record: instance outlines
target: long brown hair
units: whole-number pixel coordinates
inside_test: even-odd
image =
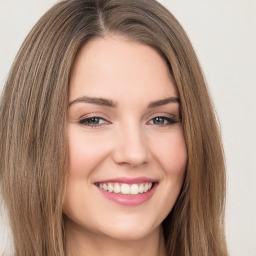
[[[1,101],[0,116],[0,171],[3,197],[7,207],[12,231],[16,256],[66,255],[62,211],[62,205],[68,170],[68,156],[66,132],[66,121],[68,106],[69,80],[73,62],[80,48],[93,38],[102,37],[108,34],[116,34],[152,47],[164,58],[176,83],[181,103],[181,115],[188,155],[188,161],[186,175],[180,195],[173,209],[163,223],[167,252],[169,256],[227,256],[224,228],[225,182],[225,170],[222,147],[216,118],[203,75],[195,53],[182,27],[172,14],[155,0],[66,0],[55,5],[41,18],[26,38],[15,60],[6,83]]]

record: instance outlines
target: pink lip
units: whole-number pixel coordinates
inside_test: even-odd
[[[120,183],[133,184],[144,183],[157,182],[157,180],[146,177],[139,177],[135,178],[125,177],[121,177],[119,178],[118,178],[102,180],[95,182],[95,184],[100,183]]]
[[[120,193],[109,192],[102,189],[100,189],[97,185],[97,189],[102,193],[104,197],[121,205],[132,206],[136,206],[142,204],[150,199],[153,195],[159,183],[155,180],[148,178],[144,177],[134,178],[129,178],[124,177],[120,178],[104,180],[103,180],[94,184],[101,183],[119,183],[134,184],[143,183],[143,182],[147,183],[151,182],[154,183],[153,186],[148,192],[135,195],[124,195]]]

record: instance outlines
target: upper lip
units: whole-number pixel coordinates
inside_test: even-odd
[[[128,184],[145,183],[150,183],[157,182],[157,180],[155,179],[150,178],[146,177],[138,177],[134,178],[128,177],[121,177],[117,178],[113,178],[102,180],[100,180],[94,183],[123,183]]]

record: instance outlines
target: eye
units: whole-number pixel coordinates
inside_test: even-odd
[[[179,121],[175,119],[170,117],[162,116],[157,116],[153,118],[147,123],[151,125],[161,126],[170,125],[178,122]]]
[[[103,125],[108,123],[104,118],[96,116],[92,117],[90,117],[83,119],[79,121],[79,124],[87,126],[95,127]]]

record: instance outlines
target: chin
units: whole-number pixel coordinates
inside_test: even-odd
[[[148,229],[141,229],[129,228],[125,229],[115,228],[110,231],[105,233],[105,235],[113,239],[121,241],[138,241],[152,234],[154,230]],[[155,229],[156,231],[160,229],[160,227],[156,227]]]
[[[151,235],[161,229],[161,222],[159,223],[155,223],[155,221],[147,219],[148,218],[137,218],[135,221],[135,217],[131,218],[127,217],[121,218],[120,216],[113,222],[108,222],[107,221],[108,225],[101,225],[102,229],[101,230],[102,234],[104,234],[110,238],[125,241],[131,240],[129,241],[138,240],[139,240]]]

